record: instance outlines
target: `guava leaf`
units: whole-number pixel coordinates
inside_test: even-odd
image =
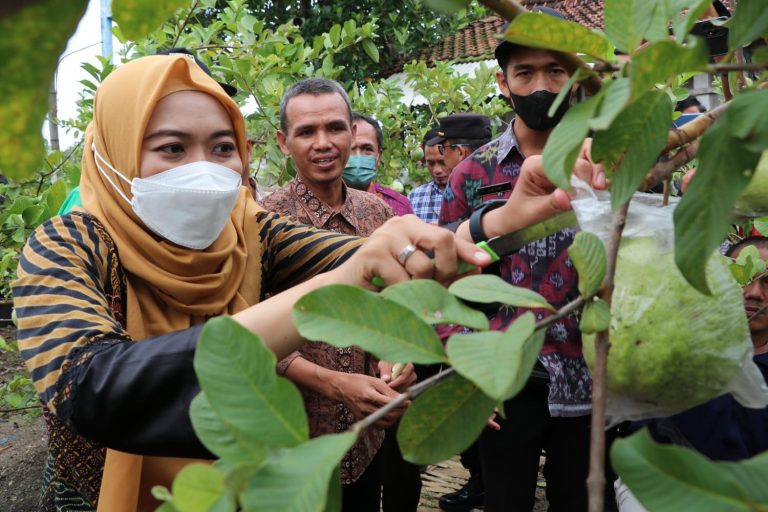
[[[675,260],[678,267],[689,283],[703,293],[710,294],[705,275],[705,267],[710,255],[721,243],[729,229],[733,204],[749,183],[752,172],[757,166],[761,153],[750,151],[747,140],[734,137],[734,131],[749,136],[750,132],[746,124],[749,119],[763,130],[764,121],[768,116],[768,91],[746,91],[735,97],[727,111],[702,135],[698,157],[699,162],[696,177],[691,182],[674,213],[675,235]]]
[[[592,295],[597,292],[605,276],[607,263],[606,253],[605,248],[601,240],[595,234],[585,231],[581,231],[575,235],[574,241],[568,249],[568,253],[569,257],[573,262],[578,273],[579,283],[578,285],[580,294],[585,297]]]
[[[615,145],[622,149],[620,164],[612,177],[611,190],[611,202],[614,209],[620,208],[633,194],[644,180],[645,176],[653,166],[666,143],[668,126],[670,126],[673,106],[667,94],[663,91],[649,91],[632,104],[616,118],[610,129],[601,133],[600,142],[593,141],[593,145],[602,146],[611,143],[604,138],[609,132],[616,140]],[[621,142],[626,142],[625,147]]]
[[[673,19],[675,39],[679,41],[683,41],[701,15],[706,11],[708,7],[712,5],[712,0],[677,0],[674,8],[675,12],[679,12],[684,9],[687,9],[685,16],[680,16],[675,20]]]
[[[224,473],[213,466],[195,462],[184,467],[175,478],[172,485],[173,505],[179,512],[202,512],[210,510],[215,503],[225,496],[224,479]],[[235,510],[235,506],[232,502],[229,510]]]
[[[263,468],[251,477],[241,497],[241,503],[244,509],[253,512],[271,512],[275,511],[296,512],[313,512],[324,509],[329,497],[336,491],[330,491],[331,478],[337,474],[336,469],[344,455],[356,441],[359,434],[355,432],[318,436],[293,448],[278,449]]]
[[[766,271],[766,263],[761,257],[757,247],[752,244],[743,248],[739,253],[736,259],[729,262],[729,270],[734,277],[741,286],[745,286],[752,281],[754,277]]]
[[[605,130],[611,125],[616,117],[623,109],[629,101],[631,90],[629,77],[621,77],[604,84],[605,94],[603,101],[599,108],[599,114],[589,121],[589,127],[594,130]]]
[[[597,59],[607,61],[613,58],[613,48],[605,36],[576,23],[553,16],[537,12],[527,12],[518,15],[511,21],[504,35],[506,40],[520,45],[566,52],[583,53]]]
[[[512,306],[531,308],[542,308],[554,311],[553,307],[540,295],[532,290],[511,285],[498,276],[487,274],[480,274],[466,277],[454,282],[449,288],[449,292],[462,299],[480,303],[491,303],[498,302]]]
[[[397,435],[398,444],[405,459],[415,464],[430,464],[445,460],[461,452],[473,443],[481,432],[494,409],[495,402],[468,380],[455,373],[426,391],[410,405],[400,422]]]
[[[362,47],[366,54],[373,62],[378,63],[379,61],[379,53],[378,49],[373,40],[369,38],[364,38],[361,42]]]
[[[235,428],[223,421],[212,408],[204,392],[200,392],[193,400],[190,407],[190,415],[195,433],[205,447],[220,458],[235,464],[247,464],[255,466],[259,466],[265,462],[267,454],[266,445],[264,441],[254,437],[251,432]]]
[[[438,324],[457,324],[480,330],[488,330],[488,321],[485,315],[461,302],[443,286],[432,280],[412,280],[403,282],[384,288],[379,294],[385,298],[405,306],[419,315],[421,319],[431,325]]]
[[[587,303],[583,309],[579,327],[581,332],[585,334],[591,334],[602,331],[607,330],[610,324],[611,315],[610,308],[606,302],[596,297],[594,300]]]
[[[242,439],[255,440],[270,446],[293,446],[308,439],[308,425],[303,401],[296,387],[288,380],[277,376],[275,371],[276,361],[275,355],[253,333],[230,318],[220,317],[209,320],[203,329],[195,354],[194,365],[201,387],[214,411],[227,425],[241,432]]]
[[[734,477],[734,471],[728,468],[735,463],[715,463],[695,451],[678,446],[654,443],[647,430],[643,429],[627,438],[616,440],[611,449],[611,462],[618,474],[645,508],[653,511],[704,510],[713,512],[761,510],[750,506],[748,495],[743,487]],[[747,473],[762,473],[761,486],[765,488],[765,479],[768,475],[768,459],[764,456],[754,466],[745,468]]]
[[[3,77],[0,82],[0,127],[0,174],[14,180],[19,180],[33,175],[44,159],[44,146],[41,130],[49,105],[49,90],[58,61],[88,4],[86,0],[40,0],[35,2],[20,2],[20,6],[3,7],[4,12],[0,19],[0,52],[3,56]]]
[[[768,35],[768,11],[764,0],[740,0],[732,17],[729,21],[728,45],[730,50],[734,50],[750,43],[759,37]]]
[[[137,40],[141,39],[171,17],[176,10],[189,6],[189,0],[168,0],[164,1],[148,0],[120,0],[113,3],[112,10],[113,18],[119,26],[122,33],[128,40]]]
[[[567,190],[571,188],[570,180],[574,165],[584,140],[589,132],[589,122],[603,98],[604,93],[602,88],[596,95],[571,107],[563,118],[553,130],[548,139],[543,152],[543,163],[548,177],[557,187]]]
[[[702,70],[708,64],[708,52],[705,42],[696,39],[685,47],[668,40],[658,41],[648,46],[634,56],[631,62],[629,72],[633,97],[637,98],[644,94],[649,88],[658,83],[665,83],[670,79],[684,72]]]
[[[604,6],[605,32],[611,43],[619,50],[628,54],[633,54],[643,40],[654,41],[665,37],[668,23],[671,12],[668,0],[605,0]]]
[[[517,319],[511,324],[506,332],[496,331],[454,335],[449,338],[447,345],[447,351],[451,364],[457,372],[475,384],[488,396],[498,402],[502,402],[516,395],[526,383],[536,361],[544,340],[544,331],[534,333],[535,321],[533,314],[528,312]]]
[[[425,322],[413,311],[378,294],[352,286],[340,285],[330,285],[313,291],[301,298],[294,306],[293,321],[302,336],[315,341],[321,341],[340,347],[356,345],[384,360],[393,361],[408,361],[425,364],[447,361],[441,342],[430,325]]]

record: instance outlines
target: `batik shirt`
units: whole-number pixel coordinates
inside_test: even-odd
[[[415,188],[407,195],[415,214],[423,221],[427,223],[437,223],[439,219],[444,193],[434,181],[421,185]]]
[[[454,168],[444,194],[440,217],[442,225],[469,218],[473,210],[488,200],[509,197],[510,191],[482,197],[476,192],[480,187],[508,182],[514,187],[524,160],[511,125],[501,136],[480,148]],[[528,244],[512,255],[502,258],[500,265],[501,277],[511,284],[538,292],[557,309],[578,297],[577,274],[567,252],[576,231],[569,228]],[[582,344],[577,315],[571,314],[553,323],[548,329],[539,359],[549,375],[550,383],[548,402],[551,416],[577,416],[589,414],[591,410],[591,379],[582,355]],[[530,309],[504,306],[489,317],[491,329],[504,331],[518,317]],[[538,322],[551,313],[542,309],[532,309]]]
[[[317,197],[298,176],[294,180],[276,191],[263,201],[264,207],[279,213],[289,215],[302,223],[346,234],[368,236],[389,218],[395,216],[391,208],[373,194],[353,189],[343,184],[344,201],[341,207],[334,209]],[[338,348],[322,342],[310,342],[278,363],[278,373],[284,374],[292,362],[299,357],[333,371],[362,374],[376,377],[376,360],[357,346]],[[353,413],[342,403],[305,388],[299,387],[303,397],[309,421],[310,437],[348,430],[356,420]],[[380,448],[384,438],[384,430],[369,428],[346,454],[341,463],[341,477],[344,484],[352,483],[361,476]]]

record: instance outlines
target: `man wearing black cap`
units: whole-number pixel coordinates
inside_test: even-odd
[[[453,168],[473,151],[487,142],[491,138],[490,119],[486,116],[466,113],[449,115],[439,119],[439,126],[427,132],[424,139],[425,162],[433,181],[415,188],[409,193],[408,198],[415,214],[425,222],[434,223],[438,222],[444,191]]]
[[[542,451],[546,452],[545,473],[550,512],[586,510],[587,498],[585,482],[588,471],[591,380],[582,356],[581,338],[576,317],[569,315],[553,323],[548,330],[538,362],[525,388],[515,397],[504,403],[505,418],[497,418],[501,430],[485,429],[480,438],[480,447],[486,511],[530,511],[534,504],[539,461]],[[470,230],[476,243],[485,238],[479,221],[494,203],[481,207],[486,199],[477,192],[481,186],[510,184],[506,191],[494,192],[494,198],[508,198],[519,176],[521,166],[526,157],[541,154],[551,131],[566,112],[570,93],[552,117],[547,114],[553,102],[570,77],[555,53],[502,41],[494,51],[500,67],[496,74],[500,91],[515,110],[516,118],[502,135],[474,153],[454,169],[445,193],[439,223],[446,224],[472,217],[476,228]],[[511,284],[535,290],[557,308],[578,297],[577,275],[567,253],[575,232],[568,229],[530,244],[500,261],[500,275]],[[527,311],[523,308],[501,308],[489,316],[491,329],[505,331],[514,320]],[[537,320],[544,319],[546,312],[534,310]],[[546,10],[548,14],[564,17],[556,11]]]

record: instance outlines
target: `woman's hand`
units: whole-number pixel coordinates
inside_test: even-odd
[[[490,263],[489,255],[469,242],[458,238],[451,232],[446,229],[424,223],[413,214],[389,219],[385,224],[375,231],[362,247],[347,262],[327,274],[333,283],[357,285],[370,289],[379,289],[371,281],[378,276],[388,285],[411,279],[433,279],[439,282],[447,282],[456,274],[458,258],[476,266],[483,267]],[[424,251],[429,251],[434,255],[431,259]]]

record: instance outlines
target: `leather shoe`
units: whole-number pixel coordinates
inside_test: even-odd
[[[439,508],[444,511],[449,512],[467,512],[477,507],[482,507],[484,500],[484,491],[481,484],[477,484],[470,479],[462,488],[455,492],[443,495],[439,500]]]

